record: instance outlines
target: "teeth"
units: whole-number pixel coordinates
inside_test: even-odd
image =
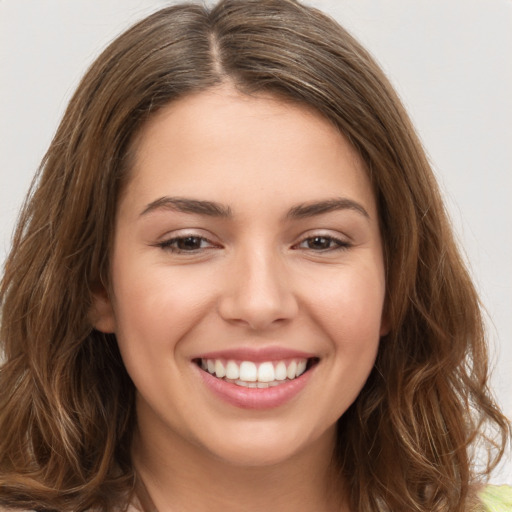
[[[216,360],[215,363],[215,373],[217,377],[221,378],[225,377],[226,373],[226,370],[223,364],[220,360]]]
[[[292,361],[290,365],[288,366],[287,371],[287,377],[290,379],[296,378],[297,364],[295,361]]]
[[[296,377],[300,376],[303,372],[304,373],[306,369],[307,362],[306,360],[302,360],[297,363]]]
[[[285,363],[281,361],[276,365],[275,372],[275,379],[279,381],[285,380],[287,376],[287,369]]]
[[[256,366],[253,362],[247,361],[243,361],[240,365],[240,380],[248,382],[256,382],[258,379],[258,370]]]
[[[267,383],[255,382],[248,382],[241,380],[228,380],[226,381],[231,382],[243,387],[252,388],[263,388],[274,387],[280,384],[279,382],[275,381]]]
[[[275,380],[275,376],[274,367],[271,362],[265,362],[260,365],[258,369],[258,378],[257,380],[261,383],[267,383]]]
[[[244,387],[255,388],[263,388],[272,387],[280,384],[287,380],[292,380],[300,376],[305,372],[307,365],[307,359],[297,359],[284,361],[255,363],[251,361],[241,361],[239,364],[233,360],[209,359],[201,359],[200,364],[201,368],[206,371],[215,376]]]
[[[226,378],[230,379],[235,380],[239,379],[240,374],[239,373],[239,366],[233,361],[228,361],[226,369]]]

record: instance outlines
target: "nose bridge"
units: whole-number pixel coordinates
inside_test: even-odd
[[[251,244],[235,252],[226,288],[222,298],[220,311],[222,316],[227,320],[246,324],[253,329],[264,329],[276,323],[280,323],[293,317],[297,309],[296,299],[294,295],[288,270],[282,256],[276,248],[268,244]]]

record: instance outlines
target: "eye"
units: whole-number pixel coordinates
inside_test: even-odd
[[[189,235],[191,236],[174,237],[157,244],[160,248],[178,253],[195,252],[214,247],[216,246],[206,238],[199,236]]]
[[[309,237],[301,241],[296,247],[301,249],[305,249],[318,252],[345,249],[351,245],[347,242],[331,236],[315,236]]]

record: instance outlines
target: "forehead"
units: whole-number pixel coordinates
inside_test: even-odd
[[[268,95],[248,96],[225,86],[185,97],[170,104],[155,115],[143,128],[134,145],[134,163],[126,194],[142,204],[165,194],[210,199],[213,194],[216,200],[229,204],[244,203],[259,199],[268,202],[307,202],[312,196],[355,195],[372,209],[374,205],[373,195],[366,170],[358,154],[333,124],[311,108]]]

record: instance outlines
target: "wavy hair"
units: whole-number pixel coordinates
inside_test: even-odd
[[[4,360],[0,373],[0,502],[9,506],[61,511],[110,510],[129,498],[135,479],[130,457],[131,436],[135,425],[134,387],[123,366],[114,336],[95,331],[89,318],[93,291],[102,286],[109,289],[109,259],[117,199],[130,175],[134,137],[159,109],[186,95],[229,82],[245,94],[268,93],[312,107],[336,125],[362,157],[372,182],[380,212],[387,280],[386,312],[392,329],[381,341],[375,366],[358,398],[338,422],[337,459],[355,511],[468,511],[474,481],[472,446],[483,438],[492,452],[483,473],[487,473],[501,459],[511,428],[488,391],[488,360],[479,300],[457,248],[435,179],[412,125],[395,91],[367,51],[331,18],[294,0],[223,0],[211,8],[188,3],[159,10],[121,35],[100,55],[80,83],[37,174],[21,213],[0,289],[2,315],[0,337]]]

